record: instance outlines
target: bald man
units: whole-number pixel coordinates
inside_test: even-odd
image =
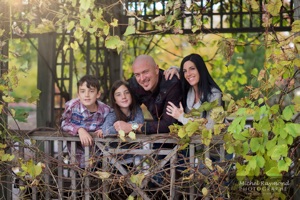
[[[163,70],[159,69],[158,65],[157,65],[152,57],[147,55],[139,55],[135,60],[132,65],[134,76],[128,80],[130,86],[134,94],[136,99],[139,104],[144,104],[153,117],[153,121],[145,122],[143,126],[139,127],[139,131],[146,134],[163,133],[168,133],[169,131],[168,126],[178,122],[174,118],[166,114],[166,108],[169,101],[173,103],[178,106],[180,101],[182,100],[182,92],[180,80],[174,75],[171,80],[167,80],[163,74]]]

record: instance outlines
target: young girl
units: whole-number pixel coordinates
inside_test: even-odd
[[[116,80],[112,86],[110,92],[110,98],[111,106],[114,110],[114,112],[111,112],[106,118],[102,128],[103,137],[110,136],[117,136],[119,130],[123,130],[125,133],[129,133],[130,131],[134,131],[138,130],[138,128],[142,126],[144,122],[144,119],[142,111],[140,107],[136,102],[130,89],[127,83],[120,80]]]
[[[140,107],[136,102],[130,89],[127,83],[120,80],[116,80],[111,88],[110,94],[110,98],[111,106],[114,111],[109,114],[108,115],[102,127],[102,133],[103,133],[102,137],[117,136],[119,131],[122,130],[127,134],[132,131],[136,131],[143,125],[144,121],[144,117],[142,111]],[[126,164],[134,162],[137,164],[139,164],[141,158],[139,156],[135,156],[127,154],[128,155],[122,155],[123,159],[122,163]],[[121,144],[121,148],[130,148],[132,144]],[[116,149],[119,144],[115,143],[111,143],[110,146]],[[118,158],[119,162],[122,159]]]

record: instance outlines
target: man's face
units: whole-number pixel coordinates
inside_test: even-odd
[[[157,65],[153,65],[153,63],[149,62],[146,61],[148,60],[142,60],[133,64],[132,69],[137,81],[142,88],[146,91],[150,91],[153,92],[156,87],[158,83],[159,75],[158,77],[159,71],[159,69]]]
[[[90,88],[87,87],[87,83],[85,81],[80,87],[79,85],[78,92],[78,97],[83,105],[87,107],[90,111],[95,111],[96,102],[97,98],[99,98],[101,94],[100,91],[98,93],[97,89],[91,86]]]

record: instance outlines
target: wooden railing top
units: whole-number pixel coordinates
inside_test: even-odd
[[[80,141],[78,136],[73,136],[65,132],[63,132],[59,130],[53,130],[55,129],[51,130],[34,130],[30,131],[22,130],[14,130],[14,132],[16,132],[20,134],[21,135],[27,136],[32,139],[39,140],[51,140],[51,141],[55,140],[78,141]],[[147,135],[143,134],[136,134],[136,139],[132,140],[128,137],[126,137],[126,142],[132,143],[133,142],[145,142],[168,143],[178,143],[180,139],[177,135],[177,133],[159,133],[155,134],[151,134]],[[111,136],[103,138],[96,137],[94,133],[90,133],[92,136],[95,142],[121,142],[121,139],[118,137]],[[190,139],[190,143],[199,144],[201,144],[201,135],[193,135]],[[212,139],[212,143],[215,144],[223,143],[223,136],[221,135],[215,135]]]

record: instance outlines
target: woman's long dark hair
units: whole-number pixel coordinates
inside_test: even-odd
[[[132,92],[127,82],[120,80],[118,80],[113,83],[113,84],[110,91],[110,98],[111,106],[114,110],[116,115],[117,120],[125,121],[126,122],[134,119],[134,118],[136,114],[137,103],[136,102]],[[129,118],[122,112],[120,108],[116,103],[114,96],[115,91],[122,85],[124,85],[129,91],[132,98],[132,102],[129,108],[131,112],[131,119],[127,119]]]
[[[199,73],[200,77],[200,81],[198,82],[198,86],[199,94],[201,94],[201,98],[200,96],[202,102],[206,102],[208,101],[208,97],[212,94],[212,88],[216,88],[222,92],[218,85],[215,82],[209,73],[205,63],[202,57],[198,54],[191,54],[185,57],[184,57],[181,63],[180,68],[180,74],[183,92],[183,101],[182,103],[184,108],[188,107],[187,106],[187,96],[189,89],[191,86],[184,77],[183,68],[184,63],[188,61],[190,61],[194,63]],[[203,113],[204,117],[206,117],[206,112]]]

